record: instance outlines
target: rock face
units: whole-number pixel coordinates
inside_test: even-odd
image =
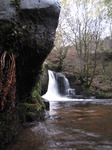
[[[10,51],[14,53],[16,60],[16,68],[17,90],[17,96],[19,100],[23,100],[29,97],[33,87],[34,87],[36,82],[37,82],[39,73],[41,69],[41,66],[46,57],[50,52],[53,46],[56,28],[57,28],[59,15],[60,11],[60,0],[22,0],[18,1],[14,0],[0,0],[0,56],[2,52],[2,51],[7,50],[5,51],[11,52]]]
[[[15,12],[15,8],[14,7],[10,5],[10,0],[0,0],[0,20],[10,20],[8,19],[12,18],[13,14],[17,13]]]

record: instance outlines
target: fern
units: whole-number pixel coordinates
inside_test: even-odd
[[[13,53],[9,53],[5,51],[4,51],[0,59],[0,71],[1,75],[0,76],[1,76],[0,81],[0,87],[1,103],[1,109],[3,112],[4,108],[9,109],[13,108],[15,105],[15,99],[16,87],[16,83],[15,68],[15,61]]]

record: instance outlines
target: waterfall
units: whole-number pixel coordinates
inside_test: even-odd
[[[43,98],[51,101],[54,100],[52,101],[57,100],[55,101],[62,99],[60,100],[71,98],[75,96],[75,89],[70,88],[69,82],[67,78],[61,73],[58,73],[48,70],[49,80],[47,93],[42,96]]]

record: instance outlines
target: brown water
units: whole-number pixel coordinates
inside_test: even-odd
[[[112,100],[111,100],[107,103],[108,100],[106,100],[98,102],[97,103],[95,99],[94,103],[88,102],[51,102],[51,107],[50,111],[47,112],[45,120],[38,123],[35,126],[23,129],[18,136],[6,149],[7,150],[112,150]]]

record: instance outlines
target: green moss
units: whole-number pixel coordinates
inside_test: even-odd
[[[40,83],[38,82],[36,86],[34,88],[31,93],[31,97],[32,101],[36,103],[38,106],[38,107],[42,107],[41,106],[45,109],[45,105],[43,101],[43,100],[40,95],[40,89],[41,91],[40,87]]]
[[[40,97],[39,92],[39,83],[37,83],[36,87],[32,90],[31,95],[32,99],[38,99]]]
[[[31,97],[30,101],[19,104],[20,116],[22,123],[23,123],[27,122],[41,119],[44,115],[45,109],[45,105],[39,94],[39,85],[37,82],[37,84],[34,89],[33,89],[31,93]]]
[[[19,9],[20,7],[20,0],[10,0],[10,4],[15,7],[17,8],[15,9]]]
[[[26,118],[28,122],[34,121],[36,118],[36,114],[33,112],[29,112],[26,114]]]
[[[45,108],[44,104],[41,103],[37,100],[36,99],[35,104],[27,103],[23,103],[19,104],[19,110],[20,116],[22,123],[25,123],[30,121],[39,120],[43,117],[44,117]]]

